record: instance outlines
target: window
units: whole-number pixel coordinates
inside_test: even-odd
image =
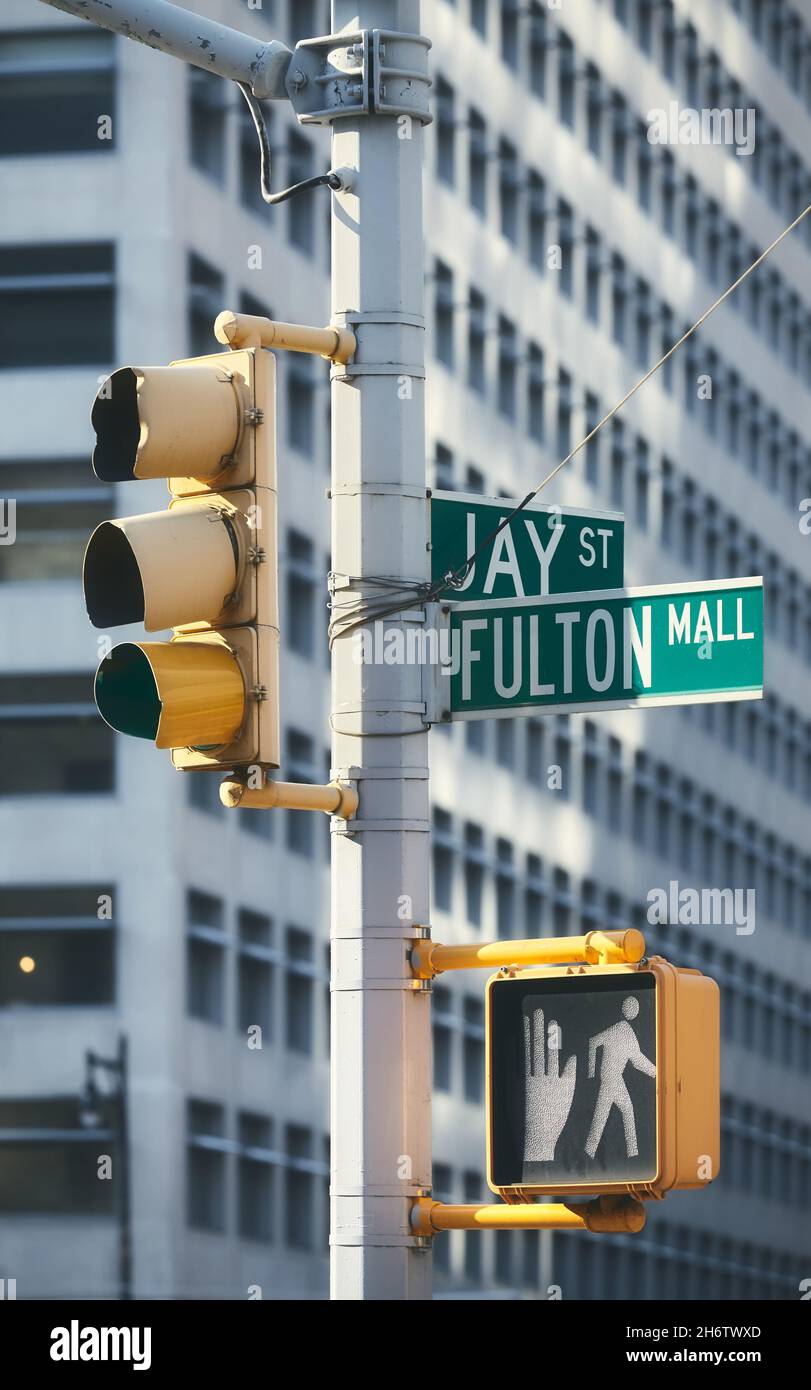
[[[287,439],[290,446],[309,459],[315,457],[315,408],[316,387],[311,357],[296,353],[290,355],[286,365],[287,405]]]
[[[294,530],[287,530],[287,627],[288,641],[292,650],[302,656],[312,658],[315,647],[316,623],[315,610],[316,574],[313,543],[306,537]]]
[[[561,250],[561,261],[560,282],[561,292],[571,299],[573,293],[574,279],[574,247],[575,243],[572,210],[569,204],[562,199],[558,199],[557,210],[558,237]]]
[[[514,244],[518,243],[518,222],[519,180],[517,150],[508,140],[500,139],[498,148],[499,156],[500,224],[502,235]]]
[[[527,434],[538,443],[543,443],[545,433],[544,426],[544,355],[542,349],[536,344],[531,342],[528,346],[527,367]]]
[[[527,181],[528,257],[533,269],[543,274],[547,266],[546,215],[546,185],[542,176],[533,170],[528,170]]]
[[[476,109],[470,107],[468,116],[469,134],[468,159],[468,194],[471,207],[483,217],[487,214],[487,175],[488,161],[486,145],[487,137],[485,119]]]
[[[16,538],[12,544],[0,546],[0,582],[68,580],[78,583],[88,534],[109,515],[114,490],[91,478],[87,460],[76,460],[33,460],[0,462],[0,518],[3,518],[3,501],[13,503]],[[11,514],[9,509],[5,516],[5,526],[10,524]]]
[[[456,133],[455,108],[455,96],[453,87],[440,75],[436,80],[436,141],[437,175],[439,180],[451,186],[455,184],[455,137]]]
[[[92,698],[93,677],[89,674],[46,674],[0,675],[0,765],[4,769],[0,795],[88,794],[107,793],[114,791],[113,732],[99,716]]]
[[[534,938],[542,936],[545,911],[545,890],[542,861],[539,856],[531,853],[526,856],[526,884],[524,897],[525,915],[524,933],[527,938]]]
[[[567,35],[560,33],[558,40],[558,107],[561,122],[573,129],[575,125],[576,105],[576,63],[573,43]]]
[[[289,1050],[310,1056],[313,1051],[314,995],[315,966],[313,960],[313,939],[311,934],[291,926],[286,933],[285,981],[286,1025],[286,1045]]]
[[[450,268],[438,259],[435,263],[435,356],[448,367],[452,369],[454,362],[454,298],[453,273]]]
[[[287,732],[286,747],[289,781],[311,783],[316,780],[315,758],[313,740],[304,733],[292,729]],[[315,853],[314,817],[312,812],[301,810],[284,810],[287,848],[296,854],[311,856]]]
[[[198,1100],[189,1100],[187,1112],[188,1138],[187,1194],[187,1220],[192,1228],[217,1233],[225,1232],[226,1174],[226,1156],[230,1145],[225,1138],[225,1113],[222,1105]]]
[[[315,253],[315,215],[318,199],[307,195],[292,198],[287,202],[288,222],[288,240],[310,257]],[[288,156],[288,187],[305,180],[313,175],[313,148],[309,140],[294,129],[289,129],[287,134]]]
[[[469,822],[465,824],[464,837],[465,849],[464,870],[466,917],[469,924],[477,928],[482,926],[485,864],[483,829],[477,825]]]
[[[441,911],[450,911],[452,903],[453,863],[454,850],[452,834],[452,825],[450,813],[436,806],[433,811],[433,897],[435,908]]]
[[[534,95],[540,99],[544,99],[546,92],[546,54],[548,45],[546,16],[546,11],[537,0],[532,0],[529,6],[529,66],[530,88]]]
[[[571,448],[572,400],[572,378],[566,370],[560,368],[558,374],[557,439],[557,451],[561,459],[567,456]]]
[[[239,1234],[244,1239],[267,1243],[273,1239],[273,1202],[276,1156],[272,1147],[272,1121],[267,1117],[242,1111],[238,1117],[239,1162],[238,1173]]]
[[[0,1006],[95,1006],[113,1004],[116,993],[116,935],[112,916],[113,890],[109,887],[5,885],[0,900]]]
[[[463,1080],[465,1101],[475,1104],[480,1104],[484,1097],[484,1072],[485,1068],[484,1053],[485,1042],[484,1017],[484,1006],[482,1000],[475,996],[465,996],[463,1000]]]
[[[100,1148],[109,1153],[113,1134],[111,1105],[106,1100],[101,1103],[100,1128],[91,1130],[82,1129],[76,1095],[63,1097],[0,1099],[0,1161],[4,1178],[0,1186],[0,1213],[69,1213],[72,1218],[83,1214],[112,1215],[114,1208],[114,1183],[99,1181],[97,1161]]]
[[[498,325],[498,409],[501,414],[510,419],[515,419],[516,413],[517,357],[517,341],[515,325],[505,317],[500,315]]]
[[[211,266],[201,257],[191,252],[188,258],[189,307],[189,332],[190,354],[194,356],[214,353],[218,347],[213,332],[214,321],[222,308],[224,296],[224,279],[221,273]]]
[[[187,897],[187,1007],[190,1017],[220,1026],[224,1017],[224,987],[226,950],[228,939],[224,929],[224,907],[220,899],[196,890],[189,890]]]
[[[189,121],[190,155],[192,164],[220,184],[225,181],[225,155],[226,119],[229,95],[226,85],[219,76],[196,67],[188,67],[189,96]]]
[[[501,0],[501,53],[502,59],[509,67],[518,68],[519,40],[519,6],[517,0]]]
[[[447,987],[435,985],[433,989],[432,1016],[433,1058],[433,1084],[435,1089],[447,1093],[451,1091],[453,1079],[452,1046],[454,1025],[451,993]]]
[[[585,272],[586,308],[586,314],[592,323],[598,324],[600,320],[600,304],[601,276],[602,268],[599,235],[589,226],[586,231],[586,268]]]
[[[85,32],[64,31],[27,33],[5,33],[0,40],[0,156],[100,152],[115,149],[117,130],[114,39],[111,33],[89,29]],[[109,126],[102,121],[109,116]]]
[[[272,1034],[272,1010],[275,956],[272,947],[272,922],[266,915],[247,909],[241,909],[238,916],[238,988],[237,1015],[239,1032],[244,1033],[258,1025],[261,1029],[263,1046],[270,1041]]]
[[[315,1225],[314,1220],[315,1176],[324,1167],[313,1160],[313,1136],[311,1130],[295,1125],[287,1125],[286,1130],[286,1164],[285,1241],[290,1248],[307,1250],[313,1247]]]
[[[110,243],[75,243],[71,244],[6,245],[0,248],[0,312],[4,321],[14,325],[14,331],[5,333],[0,341],[0,368],[101,366],[111,363],[115,355],[115,251]]]
[[[219,794],[220,780],[217,776],[212,775],[195,773],[184,780],[187,793],[188,804],[196,809],[213,816],[219,817],[226,814],[226,809],[221,803]]]
[[[484,296],[471,287],[469,298],[468,325],[468,385],[480,394],[484,394],[486,386],[486,302]]]
[[[507,840],[499,839],[497,843],[496,900],[497,935],[501,938],[508,938],[514,935],[515,901],[515,872],[513,864],[513,847]]]
[[[481,35],[486,37],[487,31],[487,22],[488,0],[471,0],[471,23],[474,29]]]

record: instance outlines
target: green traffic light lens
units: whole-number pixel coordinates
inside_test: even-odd
[[[98,709],[107,724],[118,732],[154,741],[157,735],[161,711],[161,704],[153,671],[147,656],[137,644],[125,643],[116,647],[100,664],[95,679],[95,698]]]

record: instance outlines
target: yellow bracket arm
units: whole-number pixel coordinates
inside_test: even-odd
[[[229,778],[220,785],[220,800],[225,807],[274,808],[308,810],[317,810],[349,820],[355,815],[358,805],[358,793],[351,785],[337,781],[322,785],[265,781],[261,787],[253,788],[238,778]]]
[[[645,940],[643,934],[635,929],[613,932],[592,931],[582,936],[500,941],[480,944],[444,945],[425,938],[416,942],[412,950],[412,968],[417,978],[426,980],[448,970],[573,963],[608,964],[637,963],[645,956]]]
[[[616,1232],[637,1233],[645,1227],[646,1216],[642,1202],[632,1197],[606,1195],[583,1204],[537,1203],[470,1205],[447,1205],[426,1197],[417,1198],[411,1210],[411,1225],[416,1235],[430,1236],[445,1230],[538,1230],[561,1229],[586,1230],[595,1233]]]
[[[213,328],[217,341],[233,349],[262,347],[302,352],[321,356],[339,364],[345,364],[355,353],[357,344],[354,332],[343,326],[319,328],[276,321],[260,316],[225,310],[218,315]]]

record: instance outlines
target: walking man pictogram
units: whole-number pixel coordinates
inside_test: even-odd
[[[638,1155],[638,1148],[633,1104],[623,1077],[626,1065],[630,1062],[633,1067],[651,1077],[656,1076],[656,1067],[642,1053],[635,1033],[628,1020],[636,1018],[639,1012],[639,1000],[633,996],[627,996],[622,1004],[623,1019],[589,1040],[588,1078],[594,1078],[598,1047],[603,1049],[600,1071],[600,1085],[594,1115],[585,1148],[588,1156],[594,1158],[612,1107],[616,1104],[622,1116],[627,1156],[634,1157]]]

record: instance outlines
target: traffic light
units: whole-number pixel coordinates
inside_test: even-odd
[[[488,981],[486,1014],[488,1183],[501,1195],[621,1193],[661,1197],[671,1189],[703,1187],[718,1174],[720,1141],[719,1096],[719,989],[713,980],[694,970],[677,968],[655,956],[637,965],[582,965],[559,968],[503,970]]]
[[[279,766],[277,515],[275,439],[275,359],[269,351],[252,347],[173,363],[167,367],[124,367],[114,372],[100,388],[90,415],[96,438],[92,468],[107,483],[166,478],[171,496],[167,510],[102,522],[91,535],[84,557],[83,578],[86,605],[91,622],[100,629],[141,622],[148,633],[173,629],[171,641],[123,642],[99,663],[94,692],[100,714],[113,728],[171,750],[174,766],[183,769],[233,769],[250,765]]]

